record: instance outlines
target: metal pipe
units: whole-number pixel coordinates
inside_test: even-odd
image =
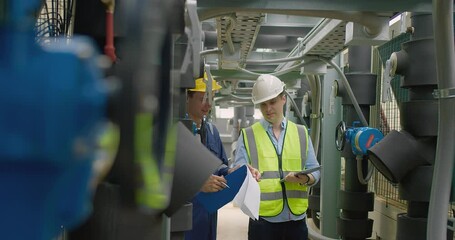
[[[213,48],[215,49],[203,50],[205,51],[200,51],[200,53],[199,53],[201,57],[206,55],[213,54],[220,54],[221,52],[222,51],[218,48]]]
[[[332,238],[326,237],[322,235],[314,229],[312,224],[308,224],[309,220],[307,220],[307,224],[309,239],[316,240],[338,240],[334,238]]]
[[[310,123],[311,129],[311,133],[310,133],[313,144],[314,150],[317,155],[318,152],[320,139],[321,125],[320,116],[321,96],[322,92],[321,88],[321,84],[319,76],[315,75],[307,75],[308,79],[310,83],[312,98],[312,114],[310,115],[311,125]]]
[[[289,72],[294,70],[294,69],[302,67],[305,63],[306,62],[302,62],[298,64],[283,70],[277,71],[269,74],[276,76],[284,75],[285,74]],[[253,75],[258,76],[262,74],[264,73],[258,73],[250,71],[244,68],[238,67],[237,70]]]
[[[244,97],[238,96],[234,94],[229,94],[230,97],[231,95],[231,97],[236,99],[239,100],[246,100],[251,101],[252,98],[250,97]]]
[[[293,56],[301,53],[302,49],[304,49],[306,45],[309,41],[313,40],[316,35],[326,27],[329,23],[331,19],[323,19],[314,27],[311,30],[308,34],[306,34],[303,40],[298,42],[297,46],[295,46],[289,54],[289,56]],[[275,70],[279,70],[286,67],[289,63],[281,63]]]
[[[296,57],[292,57],[276,59],[272,59],[262,60],[254,59],[246,60],[246,64],[260,64],[277,63],[288,62],[293,61],[297,61],[302,60],[304,56],[298,56]]]
[[[455,149],[453,143],[455,139],[455,112],[453,106],[455,106],[455,96],[439,96],[439,116],[438,135],[435,164],[434,169],[431,192],[428,218],[427,233],[427,239],[441,240],[446,239],[447,225],[447,207],[449,203],[455,155]],[[455,64],[454,51],[453,8],[453,1],[433,0],[433,21],[435,41],[435,50],[438,85],[438,92],[444,90],[455,89],[455,70],[453,67]]]
[[[340,122],[342,109],[341,108],[340,99],[334,100],[333,107],[333,112],[327,113],[326,109],[330,109],[331,105],[330,101],[325,101],[325,99],[329,99],[335,79],[339,78],[337,73],[331,68],[324,77],[322,87],[322,108],[326,114],[324,116],[324,121],[321,121],[320,161],[324,168],[321,172],[320,193],[320,230],[321,234],[328,237],[336,238],[340,237],[337,230],[337,220],[340,215],[340,208],[338,207],[338,203],[341,178],[341,152],[332,146],[336,139],[333,132],[333,126],[336,126]],[[338,63],[342,62],[342,56],[338,55],[333,59]]]

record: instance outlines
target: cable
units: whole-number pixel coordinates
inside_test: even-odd
[[[306,126],[306,122],[305,122],[299,109],[297,105],[292,97],[289,92],[285,90],[286,91],[284,91],[289,98],[292,104],[293,105],[298,116],[300,121],[307,127],[309,126]]]
[[[312,142],[313,142],[313,147],[317,155],[317,153],[319,148],[320,130],[320,117],[321,111],[320,113],[321,97],[321,85],[319,76],[315,75],[307,75],[308,81],[310,85],[311,90],[312,106],[312,113],[310,114],[310,118],[311,124],[310,122],[311,129],[312,129],[310,133]]]
[[[276,72],[270,73],[271,75],[278,76],[285,74],[291,71],[304,65],[305,63],[306,62],[302,62],[298,64],[291,67],[287,69],[281,70]],[[258,76],[262,74],[264,73],[259,73],[253,72],[243,68],[239,67],[238,66],[237,70],[253,75]]]
[[[320,60],[332,66],[339,74],[342,78],[343,83],[346,88],[348,95],[356,111],[356,112],[364,126],[368,126],[368,123],[362,112],[353,92],[347,79],[345,75],[338,65],[331,60],[328,59],[320,56],[315,56],[311,58]]]
[[[455,103],[455,98],[445,98],[439,98],[439,118],[437,146],[434,167],[429,207],[428,212],[427,239],[438,240],[446,239],[448,213],[447,215],[447,207],[450,202],[451,187],[453,172],[455,155],[454,142],[455,135],[453,130],[455,127],[455,112],[453,111]],[[453,35],[454,37],[453,20],[453,1],[433,0],[433,21],[435,52],[436,67],[438,84],[438,91],[455,88],[455,70],[452,65],[455,65]]]

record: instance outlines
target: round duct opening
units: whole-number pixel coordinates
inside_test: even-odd
[[[394,183],[399,183],[407,173],[416,167],[422,165],[427,164],[427,162],[419,153],[417,146],[417,142],[413,136],[404,131],[400,132],[393,130],[380,141],[367,151],[369,159],[376,168],[390,181]]]

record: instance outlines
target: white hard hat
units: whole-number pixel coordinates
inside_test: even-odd
[[[284,89],[285,84],[279,79],[275,76],[267,74],[263,74],[258,77],[258,78],[255,83],[252,90],[252,101],[254,104],[258,104],[267,101],[276,97],[285,90]]]

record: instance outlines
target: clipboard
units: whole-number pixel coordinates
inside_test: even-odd
[[[295,173],[294,176],[298,177],[300,175],[304,175],[320,170],[322,166],[319,166],[314,168],[308,169],[306,169],[302,171]]]
[[[199,192],[196,196],[196,198],[200,203],[209,213],[213,213],[217,211],[217,210],[233,200],[243,183],[247,175],[248,170],[246,165],[242,166],[233,172],[225,176],[225,178],[229,187],[227,187],[220,191],[216,192]]]
[[[300,175],[305,175],[319,170],[323,167],[321,166],[316,167],[311,169],[306,169],[302,171],[295,173],[294,176],[297,177]],[[280,179],[280,182],[285,182],[285,179]]]

